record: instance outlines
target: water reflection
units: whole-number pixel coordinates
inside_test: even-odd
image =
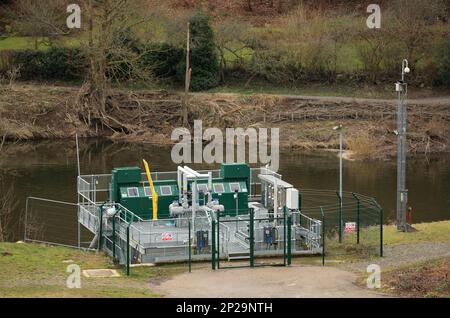
[[[73,140],[5,145],[0,156],[0,176],[7,185],[14,186],[16,198],[20,203],[14,214],[16,232],[20,232],[20,216],[24,208],[26,196],[44,197],[63,201],[76,202],[76,148]],[[409,191],[409,200],[414,212],[413,217],[415,222],[450,219],[450,154],[443,154],[426,159],[422,156],[407,159],[407,187]],[[82,174],[110,173],[112,167],[140,165],[142,157],[148,160],[153,171],[175,170],[176,166],[170,159],[171,148],[151,145],[114,143],[103,140],[80,140]],[[395,219],[396,186],[396,166],[395,161],[357,162],[344,161],[344,190],[366,194],[375,197],[384,209],[387,222]],[[338,189],[339,163],[335,153],[322,152],[318,153],[304,153],[288,151],[281,153],[280,164],[280,172],[286,180],[299,188]],[[218,165],[197,165],[193,168],[212,168]]]

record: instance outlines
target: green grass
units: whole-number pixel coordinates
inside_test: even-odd
[[[33,49],[35,48],[35,44],[33,39],[32,38],[24,37],[9,37],[4,39],[0,39],[0,50],[7,50],[12,49],[16,50],[23,49]],[[40,44],[39,49],[44,49],[45,45]]]
[[[35,50],[35,40],[30,37],[7,37],[5,38],[0,38],[0,50],[21,50],[30,49]],[[67,47],[76,47],[80,45],[81,40],[77,38],[70,37],[66,37],[61,40],[61,44]],[[50,47],[41,41],[38,41],[38,50],[46,50]]]
[[[284,95],[300,95],[323,96],[352,97],[382,99],[394,98],[391,87],[370,87],[364,88],[346,85],[320,84],[310,84],[302,86],[294,86],[290,87],[286,86],[276,86],[271,83],[269,83],[258,81],[251,81],[247,86],[245,81],[239,80],[231,80],[230,78],[229,83],[207,91],[211,93],[233,93],[247,95],[263,94]]]
[[[345,234],[343,242],[339,244],[337,235],[331,238],[327,238],[326,247],[327,260],[331,259],[336,262],[342,262],[375,258],[379,257],[380,243],[379,227],[361,228],[360,239],[360,245],[356,244],[356,233]],[[395,225],[383,225],[383,246],[403,244],[414,244],[424,242],[450,242],[450,221],[435,222],[415,224],[413,226],[418,231],[406,233],[398,231]]]
[[[413,227],[418,231],[407,233],[401,232],[397,230],[395,225],[385,226],[383,234],[384,240],[384,244],[388,245],[397,244],[417,243],[430,241],[433,242],[443,242],[450,241],[450,221],[438,221],[440,222],[435,222],[414,224]]]
[[[138,297],[155,297],[159,296],[150,290],[149,282],[167,278],[174,274],[184,272],[188,267],[184,264],[177,264],[158,267],[146,267],[132,268],[130,277],[125,276],[124,267],[118,267],[112,263],[110,258],[102,253],[86,252],[64,247],[45,246],[36,244],[0,243],[0,297]],[[87,278],[81,275],[81,289],[70,289],[65,286],[68,275],[66,270],[69,263],[63,261],[73,260],[72,264],[77,264],[83,269],[117,268],[122,276],[113,278]]]

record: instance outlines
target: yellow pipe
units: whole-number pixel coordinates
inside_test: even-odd
[[[152,195],[153,215],[153,220],[157,220],[158,218],[158,196],[154,188],[153,181],[151,177],[151,175],[148,163],[147,162],[144,158],[143,161],[146,172],[147,177],[151,191]]]

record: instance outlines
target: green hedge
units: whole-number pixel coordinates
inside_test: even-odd
[[[435,84],[450,87],[450,36],[447,37],[440,47],[437,55],[438,67],[436,75]]]
[[[150,68],[154,76],[161,78],[173,78],[177,73],[177,67],[181,60],[183,56],[183,49],[174,46],[166,43],[152,43],[147,45],[142,46],[141,50],[142,54],[142,63],[146,66]]]
[[[21,79],[30,80],[43,79],[50,80],[78,80],[83,78],[86,73],[87,65],[87,60],[80,49],[72,48],[51,47],[49,50],[45,51],[27,50],[15,51],[13,59],[15,65],[21,65],[20,69]]]
[[[48,51],[32,50],[9,50],[7,54],[0,61],[6,60],[3,64],[21,65],[21,79],[28,80],[80,80],[84,78],[88,70],[88,61],[81,50],[77,48],[71,48],[51,47]],[[183,55],[183,49],[166,43],[153,43],[140,46],[138,54],[142,54],[141,61],[144,66],[151,70],[154,76],[158,78],[175,78],[177,75],[177,67],[181,62]],[[124,69],[122,73],[127,75],[127,70]],[[127,80],[126,75],[121,80]],[[12,62],[6,63],[7,60]]]
[[[219,72],[219,64],[216,52],[214,40],[214,34],[210,24],[210,18],[204,13],[200,11],[196,11],[190,18],[190,38],[191,42],[190,47],[190,67],[192,71],[190,86],[192,91],[199,91],[215,87],[219,84],[220,79]],[[178,69],[178,78],[182,83],[184,80],[186,71],[185,52]]]

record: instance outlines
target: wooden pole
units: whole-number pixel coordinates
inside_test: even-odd
[[[188,21],[187,26],[187,32],[186,53],[186,61],[185,82],[185,91],[183,105],[183,126],[186,127],[188,126],[188,118],[189,96],[189,92],[191,75],[190,60],[190,25]]]

